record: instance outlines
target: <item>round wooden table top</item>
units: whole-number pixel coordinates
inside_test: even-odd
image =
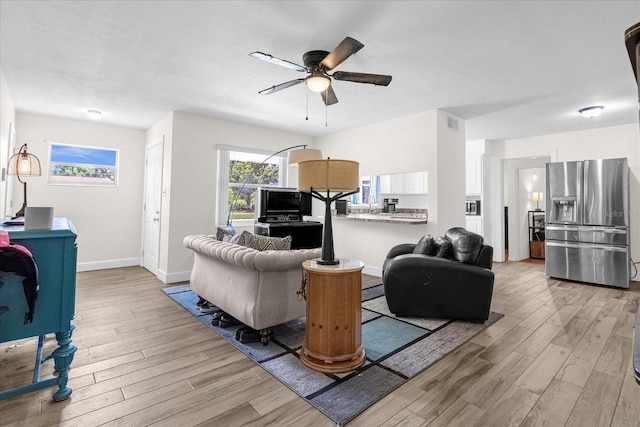
[[[320,272],[325,274],[329,274],[334,273],[339,274],[351,272],[361,270],[364,268],[364,263],[360,261],[356,260],[348,259],[339,259],[339,264],[331,265],[326,265],[318,264],[316,260],[307,260],[303,262],[303,268],[304,268],[310,271]]]

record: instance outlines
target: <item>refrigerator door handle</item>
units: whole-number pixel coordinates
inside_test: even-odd
[[[548,230],[559,230],[572,231],[576,231],[580,230],[579,226],[575,225],[556,225],[546,224],[547,231]]]
[[[604,229],[603,232],[607,234],[625,234],[627,233],[626,229]]]
[[[567,248],[586,249],[595,249],[614,252],[627,252],[627,248],[619,246],[611,246],[594,244],[582,243],[577,243],[561,242],[551,241],[547,240],[545,245],[550,246]]]

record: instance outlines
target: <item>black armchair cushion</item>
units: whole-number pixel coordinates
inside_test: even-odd
[[[437,252],[435,253],[436,257],[441,258],[451,258],[453,251],[452,243],[448,240],[442,237],[438,237],[435,242],[436,244]]]
[[[448,230],[445,234],[445,238],[451,242],[452,246],[452,253],[453,259],[466,264],[476,264],[484,243],[483,237],[475,233],[468,231],[461,227],[456,227]]]
[[[415,254],[431,255],[431,256],[436,254],[438,249],[436,245],[436,240],[430,235],[425,235],[418,242],[412,252]]]

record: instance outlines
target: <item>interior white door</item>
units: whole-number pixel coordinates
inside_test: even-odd
[[[144,222],[143,253],[143,264],[144,268],[157,275],[159,268],[160,233],[161,215],[162,187],[162,175],[163,143],[159,143],[147,148],[146,156],[145,179]]]

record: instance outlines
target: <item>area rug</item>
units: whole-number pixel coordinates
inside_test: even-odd
[[[397,318],[389,312],[382,284],[362,290],[362,341],[366,356],[366,364],[356,370],[340,374],[324,374],[313,370],[300,363],[299,353],[304,341],[305,317],[272,328],[271,342],[265,347],[260,343],[242,343],[235,339],[235,332],[242,324],[224,328],[210,324],[213,314],[202,314],[194,307],[199,297],[192,292],[188,284],[163,289],[163,292],[218,334],[288,387],[310,403],[338,425],[342,426],[399,386],[469,340],[503,316],[502,314],[491,312],[489,320],[482,324],[451,320],[420,318]]]

